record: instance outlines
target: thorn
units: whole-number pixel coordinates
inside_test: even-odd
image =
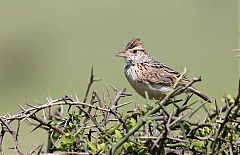
[[[46,99],[48,103],[48,104],[52,104],[52,100],[50,98],[46,97]]]
[[[44,108],[43,110],[43,118],[46,122],[47,120],[45,110]]]
[[[91,68],[91,77],[95,76],[93,74],[93,65]]]
[[[30,119],[27,117],[23,118],[21,121],[20,119],[20,123],[26,120],[30,123],[32,123]]]
[[[38,108],[38,107],[33,105],[27,104],[26,105],[33,108]]]
[[[74,94],[77,102],[80,102],[78,97],[75,92]]]
[[[30,131],[30,133],[31,133],[43,125],[41,122],[40,124],[35,127],[35,128]]]
[[[109,84],[110,87],[116,92],[120,91],[113,86],[113,85]]]
[[[26,110],[24,107],[19,104],[17,105],[19,106],[21,110],[25,112]]]

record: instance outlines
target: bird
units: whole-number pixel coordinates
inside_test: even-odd
[[[117,57],[121,57],[125,59],[126,65],[124,71],[125,76],[130,84],[137,93],[146,99],[146,91],[149,98],[150,99],[160,100],[165,97],[167,93],[173,91],[174,87],[173,87],[182,73],[176,71],[163,63],[156,60],[145,50],[144,45],[140,38],[134,38],[128,42],[124,50],[117,53],[116,54]],[[188,86],[185,91],[187,93],[192,93],[198,96],[204,100],[211,103],[210,98],[201,91],[196,88],[192,86]],[[183,88],[187,86],[191,81],[184,76],[183,77],[177,86]]]

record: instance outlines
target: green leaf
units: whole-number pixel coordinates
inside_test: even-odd
[[[134,126],[136,124],[136,120],[133,118],[131,118],[129,122],[130,126]]]
[[[60,135],[58,132],[54,131],[52,135],[52,138],[55,140],[59,139]]]
[[[204,142],[199,140],[196,140],[194,143],[194,147],[201,148],[205,147],[204,146]]]
[[[102,144],[98,144],[98,149],[101,150],[105,150],[106,146],[106,144],[104,143],[100,143]]]
[[[233,97],[229,94],[228,93],[227,97],[230,103],[232,103],[236,100],[233,99],[235,98]]]
[[[69,123],[69,127],[72,129],[76,129],[76,125],[72,123]]]
[[[61,144],[66,144],[67,143],[67,139],[65,135],[63,135],[61,139]]]
[[[130,142],[126,142],[128,143],[124,143],[124,148],[127,152],[128,153],[133,152],[134,148],[134,143]]]
[[[121,139],[122,137],[121,132],[119,130],[115,130],[115,135],[117,139]]]
[[[147,153],[148,149],[146,148],[142,148],[139,152],[138,150],[138,155],[145,155]]]
[[[65,136],[68,137],[72,134],[69,133],[65,133]]]
[[[93,153],[96,153],[97,152],[97,148],[96,147],[92,142],[88,140],[88,145]]]
[[[76,141],[75,136],[71,135],[69,139],[69,142],[72,144]]]

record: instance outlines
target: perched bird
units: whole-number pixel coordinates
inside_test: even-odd
[[[172,90],[174,85],[181,74],[162,63],[153,59],[146,51],[141,41],[138,37],[137,39],[133,39],[127,44],[126,49],[122,51],[117,53],[116,56],[125,58],[126,64],[124,72],[126,77],[128,81],[135,90],[139,94],[145,98],[146,91],[150,99],[162,99],[166,94]],[[190,92],[195,94],[200,97],[207,102],[211,102],[210,98],[202,92],[192,86],[191,86],[186,89],[186,93]],[[183,79],[179,82],[178,86],[183,87],[187,85],[190,81],[184,76]]]

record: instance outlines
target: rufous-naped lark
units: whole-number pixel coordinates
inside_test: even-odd
[[[173,87],[177,80],[181,75],[180,73],[172,69],[166,65],[153,59],[146,51],[141,41],[138,37],[137,39],[133,39],[127,44],[126,49],[122,51],[117,53],[116,56],[124,58],[126,62],[126,66],[124,72],[126,77],[128,81],[135,90],[139,94],[145,98],[146,91],[150,99],[161,99],[169,92],[173,90]],[[207,102],[211,102],[210,98],[202,92],[198,90],[192,86],[190,86],[184,91],[187,93],[193,93],[200,97]],[[184,76],[178,84],[178,86],[182,87],[186,87],[190,81]]]

